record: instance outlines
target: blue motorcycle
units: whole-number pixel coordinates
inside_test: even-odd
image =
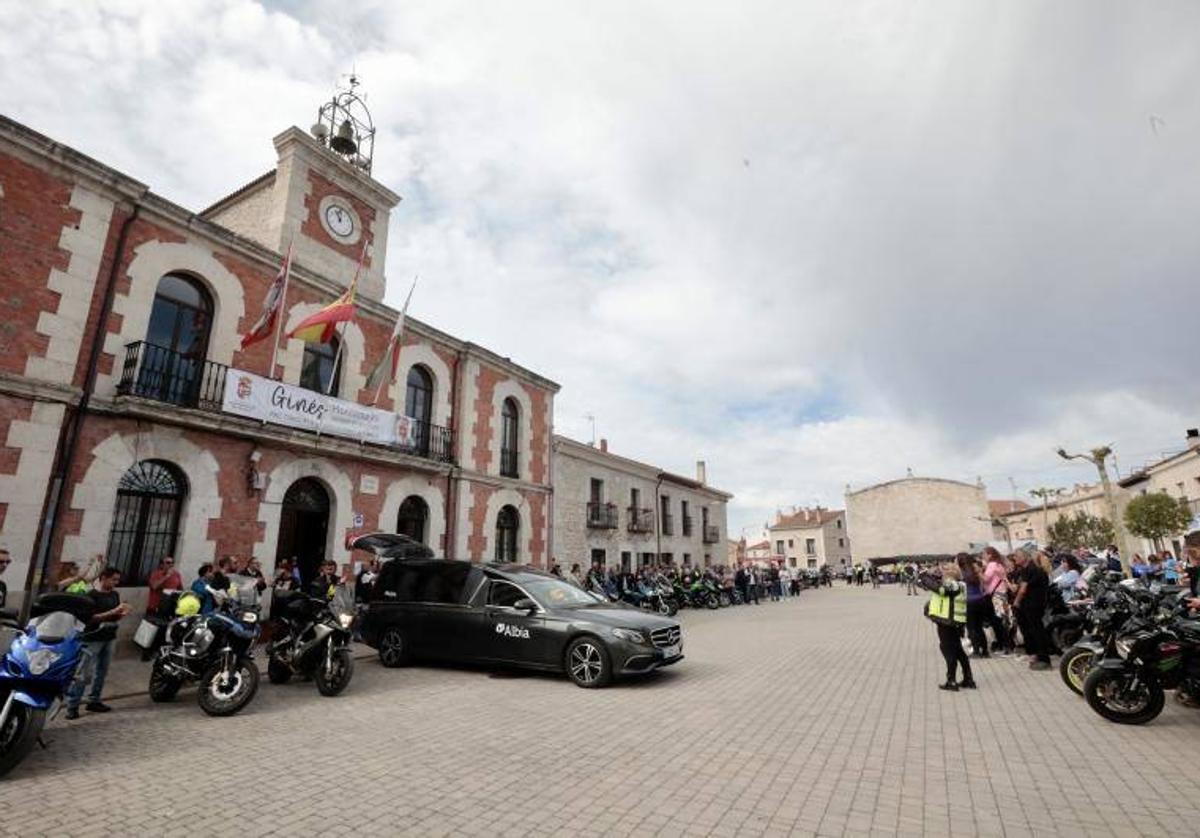
[[[94,600],[82,595],[52,593],[39,596],[31,610],[31,620],[23,631],[9,613],[0,622],[0,631],[14,635],[0,662],[0,777],[4,776],[24,759],[38,741],[49,711],[57,708],[72,683],[82,650],[81,635],[95,611]]]

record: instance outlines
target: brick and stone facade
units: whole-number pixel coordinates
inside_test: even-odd
[[[604,439],[598,448],[555,435],[553,456],[554,486],[554,557],[567,571],[574,562],[586,567],[594,561],[603,561],[607,567],[638,566],[659,561],[696,567],[724,564],[727,560],[727,503],[733,496],[707,485],[702,462],[695,480],[608,452]]]
[[[396,380],[382,392],[377,408],[403,413],[409,370],[419,364],[432,383],[428,424],[442,447],[408,451],[241,418],[220,410],[221,372],[230,367],[297,385],[306,347],[300,340],[281,340],[274,370],[269,339],[241,351],[238,339],[253,325],[290,242],[295,257],[284,312],[284,330],[343,293],[366,246],[356,319],[343,329],[339,399],[370,405],[365,378],[386,347],[398,312],[383,304],[388,218],[399,197],[294,128],[275,138],[276,170],[198,214],[157,197],[146,185],[7,119],[0,118],[0,279],[6,315],[0,319],[0,543],[15,559],[5,577],[13,605],[28,581],[36,591],[60,561],[107,551],[122,478],[138,463],[167,463],[186,485],[174,527],[174,552],[187,582],[201,563],[227,554],[256,555],[269,570],[276,557],[287,489],[303,478],[315,479],[328,498],[328,519],[318,553],[343,562],[351,559],[344,540],[351,532],[396,531],[401,504],[419,497],[427,510],[424,538],[437,554],[483,561],[495,555],[497,514],[507,505],[517,512],[517,559],[544,566],[549,559],[553,382],[494,353],[409,317]],[[183,276],[211,301],[204,357],[183,356],[201,372],[196,393],[165,400],[136,387],[145,371],[145,344],[162,278]],[[506,398],[518,405],[517,476],[501,476],[500,409]],[[357,235],[338,240],[317,215],[331,198],[354,210]],[[55,478],[62,477],[62,493],[51,540],[38,525],[53,508]],[[130,587],[123,595],[137,606],[143,591]]]

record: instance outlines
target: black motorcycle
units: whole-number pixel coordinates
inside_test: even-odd
[[[268,652],[268,678],[272,684],[286,683],[295,675],[313,679],[321,695],[333,697],[341,693],[349,684],[355,668],[351,644],[355,610],[352,598],[342,598],[340,589],[332,603],[297,592],[278,604],[278,616],[272,623],[274,631]]]
[[[198,702],[202,710],[211,716],[229,716],[243,709],[255,695],[259,682],[259,671],[253,660],[252,647],[260,632],[258,610],[230,603],[211,613],[176,618],[167,627],[164,640],[154,660],[149,683],[150,698],[156,702],[170,702],[185,683],[198,682]]]
[[[1144,724],[1156,718],[1165,707],[1165,690],[1177,690],[1177,700],[1193,706],[1200,700],[1200,620],[1189,618],[1180,605],[1172,617],[1155,619],[1150,625],[1142,624],[1122,633],[1113,643],[1114,655],[1107,655],[1093,669],[1084,681],[1083,691],[1090,707],[1105,719],[1122,724]]]

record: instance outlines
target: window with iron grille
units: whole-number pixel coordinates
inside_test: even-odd
[[[187,493],[186,479],[173,464],[157,460],[146,460],[133,465],[119,481],[106,557],[108,566],[121,570],[121,586],[135,586],[144,584],[153,568],[165,557],[175,554],[182,505]]]
[[[190,406],[194,404],[206,358],[213,307],[212,297],[198,281],[184,275],[168,274],[160,279],[152,305],[145,342],[154,348],[146,353],[137,379],[137,395],[174,404]]]

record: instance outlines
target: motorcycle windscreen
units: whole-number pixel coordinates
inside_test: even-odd
[[[40,643],[51,645],[56,644],[72,634],[82,630],[83,626],[74,615],[66,612],[58,611],[34,619],[30,622]]]

